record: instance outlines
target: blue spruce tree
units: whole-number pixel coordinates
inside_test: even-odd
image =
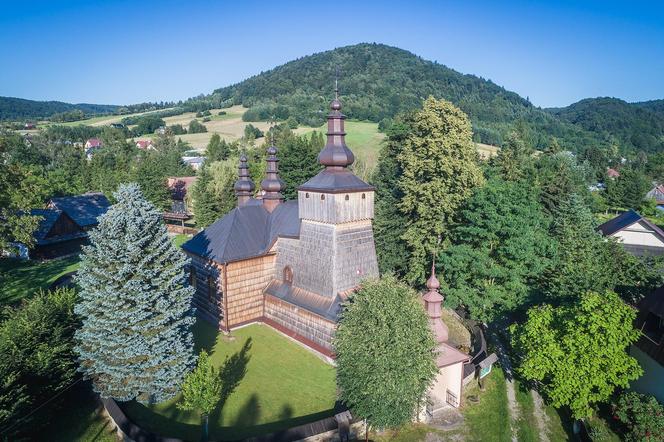
[[[117,201],[100,220],[98,227],[90,232],[90,245],[84,247],[77,282],[81,289],[80,300],[74,311],[82,317],[82,326],[76,333],[77,351],[84,376],[92,380],[95,389],[103,397],[110,397],[122,401],[136,399],[142,402],[159,402],[173,397],[177,393],[185,375],[195,364],[191,326],[195,321],[191,302],[194,290],[186,283],[185,268],[189,260],[170,240],[158,210],[144,198],[137,183],[120,186],[114,195]]]

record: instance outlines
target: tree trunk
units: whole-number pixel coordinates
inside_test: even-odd
[[[203,414],[202,417],[202,430],[201,441],[203,442],[207,442],[208,440],[208,414]]]

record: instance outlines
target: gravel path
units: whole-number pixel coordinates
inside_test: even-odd
[[[533,399],[534,407],[534,411],[533,411],[537,424],[539,435],[539,440],[542,442],[549,442],[548,431],[549,417],[545,412],[543,408],[544,404],[542,398],[539,393],[535,390],[531,390],[531,394]]]

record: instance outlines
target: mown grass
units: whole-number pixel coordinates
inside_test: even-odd
[[[41,262],[35,261],[25,261],[13,259],[0,259],[0,306],[13,304],[24,298],[31,296],[40,289],[46,289],[60,276],[77,269],[79,265],[79,259],[78,255],[77,255]]]
[[[499,367],[494,366],[491,373],[483,379],[484,391],[480,390],[476,384],[472,384],[464,393],[464,404],[462,411],[465,419],[466,435],[466,441],[493,441],[506,442],[511,441],[510,418],[504,373]],[[479,397],[479,403],[471,403],[467,398],[472,395]]]
[[[211,325],[199,320],[195,327],[197,349],[206,348],[210,351],[213,363],[222,370],[221,377],[224,382],[224,390],[220,404],[210,417],[210,438],[218,440],[233,440],[282,430],[332,415],[336,396],[335,370],[332,366],[267,326],[255,324],[233,331],[234,340],[230,341],[217,332]],[[200,436],[200,419],[197,412],[177,410],[176,405],[180,398],[178,397],[170,401],[148,406],[133,402],[124,405],[125,410],[136,423],[158,434],[190,440],[198,440]]]

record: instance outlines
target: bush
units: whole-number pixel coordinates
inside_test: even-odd
[[[173,135],[182,135],[187,133],[187,130],[180,124],[175,124],[168,127]]]
[[[73,349],[73,337],[75,329],[79,326],[79,320],[74,313],[76,294],[74,289],[59,289],[52,292],[40,292],[17,308],[7,308],[4,312],[4,320],[0,325],[0,378],[2,382],[0,389],[0,434],[16,436],[34,424],[33,418],[27,416],[31,410],[53,397],[71,384],[76,376],[76,364]]]
[[[191,134],[198,133],[203,133],[207,132],[207,129],[203,124],[196,120],[192,120],[189,125],[189,130],[187,131]]]
[[[249,139],[250,138],[256,139],[264,136],[264,133],[259,129],[251,124],[247,124],[244,130],[244,134],[245,138]]]
[[[634,392],[626,392],[621,395],[615,409],[615,415],[620,422],[626,427],[627,431],[625,436],[627,441],[660,441],[664,440],[664,406],[657,401],[655,397]]]
[[[221,111],[217,114],[220,116],[226,115],[228,113],[225,111]]]
[[[285,125],[290,129],[296,129],[298,126],[298,121],[292,116],[291,116],[285,121]]]
[[[201,121],[206,122],[207,122],[211,121],[211,117],[206,117]]]

